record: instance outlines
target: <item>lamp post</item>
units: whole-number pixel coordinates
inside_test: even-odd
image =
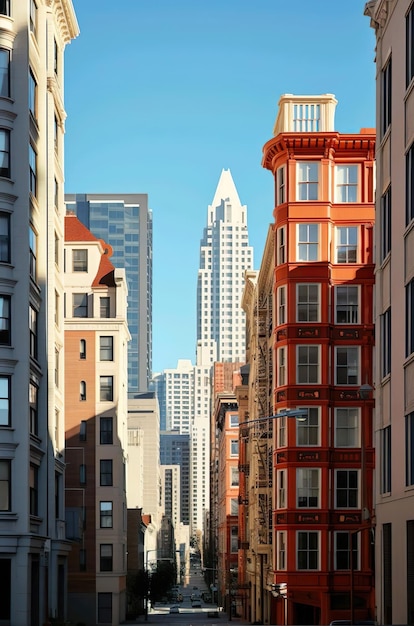
[[[293,418],[299,421],[305,421],[308,417],[308,408],[296,408],[291,409],[287,408],[273,415],[246,421],[240,424],[239,423],[239,428],[247,429],[248,428],[257,428],[259,429],[264,422],[268,422],[272,420],[284,418]],[[264,595],[263,572],[263,553],[259,553],[260,563],[260,578],[259,591],[260,613],[260,623],[264,623],[264,613],[263,603]],[[287,603],[285,606],[285,620],[287,620]],[[285,595],[279,594],[273,597],[283,597],[285,600]],[[257,577],[257,571],[255,566],[255,574],[254,572],[255,580]],[[242,434],[242,430],[239,430],[240,434]],[[255,608],[255,615],[256,613],[256,607]]]
[[[361,433],[360,441],[361,445],[361,522],[369,522],[365,526],[349,532],[349,554],[350,576],[350,610],[351,624],[355,624],[355,604],[354,600],[355,584],[355,580],[354,573],[356,564],[354,560],[354,539],[360,532],[369,528],[370,516],[370,512],[368,508],[367,493],[366,455],[366,437],[364,420],[361,413],[361,421],[360,425]],[[359,397],[364,402],[370,399],[373,388],[367,382],[359,388]]]

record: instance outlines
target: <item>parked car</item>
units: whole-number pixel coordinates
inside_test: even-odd
[[[169,613],[172,614],[178,614],[180,611],[178,605],[172,605],[170,608]]]

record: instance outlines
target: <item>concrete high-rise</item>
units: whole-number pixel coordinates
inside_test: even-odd
[[[377,130],[378,137],[376,177],[376,226],[375,230],[376,270],[375,308],[376,318],[375,395],[376,494],[375,508],[376,516],[376,599],[378,623],[411,623],[414,619],[414,598],[413,587],[414,565],[414,5],[412,0],[396,0],[389,2],[371,0],[366,4],[365,14],[369,16],[376,35],[375,60],[376,64]]]
[[[114,250],[112,260],[115,266],[126,269],[128,289],[128,325],[131,336],[131,341],[128,347],[128,390],[130,394],[148,391],[150,378],[152,374],[152,212],[148,207],[148,196],[144,194],[67,194],[65,197],[67,209],[75,213],[80,220],[95,236],[108,242]]]
[[[0,427],[0,622],[19,626],[45,624],[52,615],[64,621],[66,612],[67,557],[71,547],[65,536],[64,495],[64,405],[63,248],[64,216],[63,177],[65,112],[64,107],[64,49],[79,33],[72,0],[36,1],[7,0],[0,3],[0,54],[1,58],[0,105],[0,294],[1,316],[0,349],[0,380],[1,400]]]
[[[245,314],[241,307],[245,271],[253,268],[253,251],[248,240],[247,215],[247,207],[242,205],[235,185],[230,170],[223,170],[220,177],[213,199],[207,210],[207,222],[200,245],[200,261],[197,286],[197,338],[194,395],[194,417],[191,431],[192,459],[191,478],[191,530],[193,536],[202,532],[206,512],[209,508],[209,471],[211,372],[214,362],[245,362]]]

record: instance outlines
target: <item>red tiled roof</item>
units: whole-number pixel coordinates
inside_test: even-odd
[[[65,217],[65,241],[96,241],[97,239],[87,227],[79,220],[75,214],[71,213],[67,213]]]
[[[99,268],[94,280],[92,286],[97,287],[95,286],[105,285],[109,287],[115,287],[114,272],[114,266],[109,258],[112,254],[112,248],[102,240],[101,241],[102,245],[105,251],[102,255]]]

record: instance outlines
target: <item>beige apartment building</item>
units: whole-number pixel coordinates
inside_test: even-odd
[[[375,399],[375,443],[377,459],[375,504],[376,518],[376,599],[378,624],[408,624],[414,622],[414,154],[414,5],[412,0],[373,0],[365,5],[365,14],[369,16],[376,35],[375,61],[376,65],[377,136],[376,225],[376,295],[375,302],[376,320]]]
[[[66,536],[73,542],[69,560],[68,593],[68,616],[74,624],[80,622],[90,626],[100,623],[119,625],[126,617],[127,532],[126,477],[127,453],[127,349],[130,338],[127,323],[127,283],[124,269],[115,268],[110,259],[112,250],[110,246],[97,238],[72,214],[65,217],[65,384]]]
[[[0,46],[1,68],[0,95],[0,295],[1,317],[0,350],[0,378],[1,400],[0,427],[0,623],[16,626],[38,626],[53,618],[65,619],[67,612],[66,590],[69,544],[65,536],[64,487],[65,460],[64,456],[63,265],[64,204],[63,197],[63,142],[65,126],[64,91],[64,49],[78,34],[78,25],[71,0],[5,0],[0,3]]]

